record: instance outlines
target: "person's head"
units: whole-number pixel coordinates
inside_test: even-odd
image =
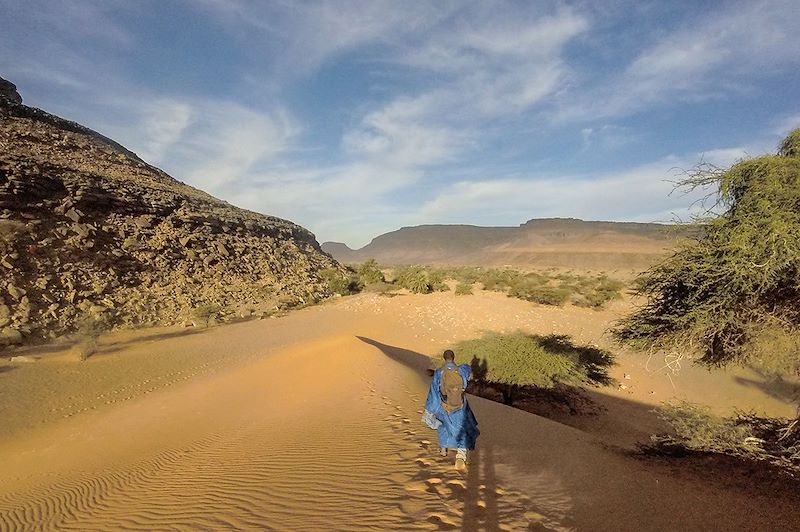
[[[453,351],[448,349],[444,351],[443,356],[444,360],[447,361],[453,362],[455,358],[455,355]]]

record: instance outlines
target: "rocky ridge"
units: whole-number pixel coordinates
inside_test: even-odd
[[[217,308],[220,319],[266,314],[276,309],[316,302],[330,295],[320,270],[341,267],[321,250],[313,234],[292,222],[240,209],[178,181],[115,142],[83,126],[22,104],[22,99],[13,84],[0,78],[0,345],[41,342],[75,331],[81,323],[93,322],[109,328],[187,323],[198,307]]]
[[[570,218],[544,218],[530,220],[518,226],[492,227],[465,225],[425,225],[402,228],[376,237],[364,247],[354,250],[342,243],[324,242],[321,248],[342,263],[359,263],[372,258],[383,264],[418,264],[502,266],[506,265],[523,268],[558,267],[600,270],[644,270],[675,248],[679,240],[690,236],[698,231],[696,226],[650,223],[587,221]]]

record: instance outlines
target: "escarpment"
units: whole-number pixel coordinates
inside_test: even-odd
[[[341,266],[323,252],[312,233],[289,221],[241,209],[176,180],[113,141],[85,127],[24,105],[13,83],[0,79],[0,346],[15,343],[35,343],[72,332],[87,319],[112,328],[186,323],[198,308],[212,308],[219,319],[265,314],[275,310],[317,301],[330,296],[320,271]]]

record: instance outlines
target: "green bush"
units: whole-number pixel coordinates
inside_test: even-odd
[[[455,288],[455,295],[472,295],[473,293],[472,285],[466,283],[460,282],[462,283],[457,284]]]
[[[607,302],[621,298],[621,291],[626,285],[619,280],[611,279],[604,275],[593,279],[591,278],[582,278],[579,282],[576,290],[578,295],[574,303],[579,306],[583,306],[598,309],[603,307]]]
[[[355,272],[349,269],[346,273],[334,268],[326,268],[320,272],[320,275],[327,283],[328,290],[333,294],[348,295],[360,292],[364,286]]]
[[[753,436],[752,431],[745,425],[738,424],[733,419],[725,419],[712,415],[707,407],[686,402],[681,402],[666,403],[657,409],[658,416],[669,424],[675,432],[672,441],[690,450],[737,454],[747,450],[748,443]]]
[[[479,267],[456,267],[452,268],[444,269],[442,271],[444,278],[454,280],[460,283],[471,285],[479,281],[484,269]]]
[[[358,276],[360,283],[365,286],[382,282],[386,282],[382,271],[377,263],[374,259],[370,259],[359,266],[356,272]]]
[[[363,291],[365,292],[383,294],[387,294],[397,289],[396,285],[383,281],[371,283],[364,286]]]
[[[419,266],[401,267],[396,273],[395,283],[400,287],[405,288],[414,293],[423,293],[421,294],[431,293],[434,289],[428,271],[424,268]]]
[[[523,285],[514,287],[509,290],[509,296],[545,305],[560,306],[567,302],[573,292],[569,288],[565,287],[541,286],[527,286]]]
[[[515,396],[520,387],[532,386],[542,388],[550,388],[560,383],[572,383],[607,384],[611,382],[606,368],[614,363],[610,353],[591,346],[576,346],[565,336],[551,335],[547,336],[529,335],[519,332],[507,334],[491,332],[480,338],[460,342],[453,347],[458,362],[473,364],[476,381],[499,386],[506,404],[512,404]]]
[[[443,271],[438,269],[429,269],[428,272],[428,281],[430,285],[431,291],[447,291],[451,290],[445,281],[445,275]]]

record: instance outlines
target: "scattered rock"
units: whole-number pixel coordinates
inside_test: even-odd
[[[0,345],[16,345],[21,343],[23,338],[22,333],[18,330],[14,328],[8,327],[4,327],[0,332]]]
[[[81,218],[80,215],[76,209],[72,208],[70,208],[65,214],[65,216],[69,218],[75,222],[79,222]]]
[[[7,286],[7,291],[14,299],[19,300],[27,293],[24,289],[17,287],[9,282]]]

